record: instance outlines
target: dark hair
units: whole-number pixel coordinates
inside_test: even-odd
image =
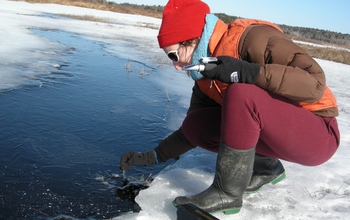
[[[185,41],[181,43],[179,43],[186,47],[187,46],[198,45],[200,38],[196,38],[192,39]]]

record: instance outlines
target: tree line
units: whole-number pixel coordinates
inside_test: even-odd
[[[286,34],[293,38],[306,39],[315,40],[334,44],[350,46],[350,34],[345,34],[331,31],[327,30],[323,30],[314,28],[301,27],[284,25],[285,24],[277,24]],[[161,14],[165,6],[155,5],[152,6],[148,5],[140,5],[125,3],[121,3],[117,5],[120,5],[136,9],[140,9],[158,14],[154,17],[161,17]],[[228,15],[224,13],[214,13],[217,17],[224,21],[227,24],[236,19],[241,17]],[[93,0],[96,1],[105,1],[103,0]],[[116,4],[118,3],[111,3]]]
[[[108,10],[116,12],[134,14],[138,14],[157,18],[161,18],[164,6],[158,5],[141,5],[126,3],[119,3],[113,2],[106,0],[25,0],[31,2],[38,2],[55,3],[72,5],[84,7],[88,7],[103,10]],[[327,30],[322,30],[314,28],[301,27],[284,25],[285,24],[277,24],[286,34],[295,39],[305,40],[326,42],[326,43],[335,44],[349,48],[350,46],[350,34],[345,34],[331,31]],[[234,16],[228,15],[224,13],[213,13],[217,16],[227,24],[236,19],[241,17]]]
[[[288,35],[292,37],[299,38],[303,38],[315,40],[334,44],[350,46],[350,34],[344,34],[337,32],[312,28],[298,27],[283,25],[279,25],[284,32]]]

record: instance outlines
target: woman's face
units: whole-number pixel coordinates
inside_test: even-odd
[[[164,51],[167,55],[173,62],[174,67],[178,70],[182,69],[183,66],[190,65],[192,62],[192,57],[194,52],[195,46],[196,45],[190,45],[186,46],[179,43],[171,45],[170,45],[163,48]]]

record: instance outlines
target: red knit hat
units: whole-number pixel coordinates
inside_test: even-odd
[[[158,37],[158,41],[160,48],[188,40],[196,38],[201,36],[205,23],[205,16],[210,13],[210,9],[207,4],[199,0],[169,0],[163,11],[162,23],[159,32]]]

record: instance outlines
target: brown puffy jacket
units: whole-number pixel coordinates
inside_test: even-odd
[[[277,94],[288,98],[300,104],[311,111],[315,114],[326,117],[334,117],[338,115],[338,111],[335,99],[330,90],[326,87],[324,72],[317,62],[302,49],[298,46],[276,26],[270,23],[257,20],[240,19],[235,21],[228,26],[219,20],[216,25],[212,36],[209,42],[209,48],[212,56],[227,55],[242,59],[254,63],[260,63],[261,69],[256,85]],[[227,85],[220,82],[207,79],[201,79],[196,82],[194,86],[189,109],[188,111],[198,108],[220,105],[222,100],[222,96]],[[176,157],[195,147],[185,137],[180,126],[179,129],[162,141],[155,149],[163,161]],[[324,100],[321,105],[317,104],[320,100]]]

